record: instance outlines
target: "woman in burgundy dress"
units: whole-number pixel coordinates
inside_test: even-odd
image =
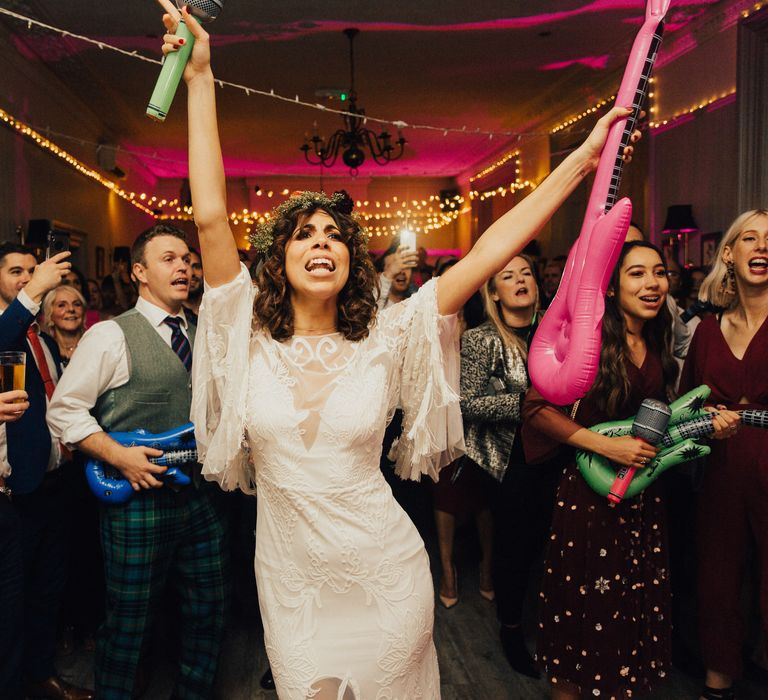
[[[649,692],[666,674],[670,664],[671,602],[665,536],[665,516],[660,487],[655,484],[638,496],[614,507],[588,487],[571,460],[565,470],[558,491],[542,587],[537,658],[552,683],[552,698],[628,698],[635,692]],[[642,467],[655,456],[657,449],[630,436],[608,438],[584,428],[601,422],[632,417],[646,397],[669,401],[678,370],[670,351],[670,319],[666,304],[668,283],[661,253],[649,243],[635,241],[624,245],[609,287],[603,321],[603,343],[597,379],[572,419],[531,391],[524,407],[524,445],[529,458],[549,439],[603,455],[615,464]],[[715,419],[723,427],[736,416]]]
[[[761,575],[759,598],[764,636],[768,637],[768,448],[768,436],[758,428],[742,426],[736,439],[717,443],[708,457],[698,505],[697,534],[699,577],[700,634],[707,675],[702,697],[708,700],[729,700],[733,698],[732,681],[741,675],[741,653],[744,634],[741,594],[749,541],[754,537]],[[712,389],[710,402],[732,409],[768,409],[768,248],[768,210],[751,210],[739,216],[722,239],[713,268],[701,286],[699,298],[725,309],[721,315],[705,318],[696,330],[681,377],[681,392],[705,383]]]

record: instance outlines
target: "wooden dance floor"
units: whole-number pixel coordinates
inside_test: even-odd
[[[535,681],[511,671],[498,644],[498,629],[493,606],[478,595],[478,582],[476,566],[459,573],[461,603],[447,611],[437,604],[435,634],[440,666],[443,700],[544,700],[549,697],[547,682]],[[259,680],[267,665],[257,615],[249,621],[237,613],[225,641],[217,684],[216,700],[239,700],[276,699],[276,693],[259,688]],[[656,693],[641,700],[696,700],[702,683],[674,670],[666,685]],[[93,654],[77,652],[58,659],[58,667],[64,677],[77,684],[92,687],[93,679],[92,670]],[[167,700],[172,689],[174,665],[165,658],[157,661],[148,691],[142,696],[144,700]],[[768,695],[766,688],[744,681],[737,686],[739,700],[764,700]],[[163,643],[161,639],[156,646],[163,650]]]

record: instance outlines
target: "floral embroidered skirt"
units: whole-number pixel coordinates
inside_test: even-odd
[[[558,490],[540,597],[539,637],[536,658],[552,682],[577,686],[584,697],[625,698],[652,690],[666,674],[670,666],[671,599],[666,548],[665,515],[659,484],[654,484],[642,494],[611,508],[606,498],[593,493],[573,464],[565,472]]]

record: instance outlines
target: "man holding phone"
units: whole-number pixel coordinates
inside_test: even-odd
[[[70,250],[70,243],[69,234],[61,231],[51,230],[48,234],[47,239],[46,260],[58,254]]]
[[[57,616],[66,582],[67,536],[66,500],[63,496],[59,470],[60,452],[58,443],[52,439],[46,423],[47,404],[59,376],[60,359],[57,344],[40,330],[35,321],[44,294],[59,285],[63,276],[71,267],[68,251],[58,253],[39,264],[29,248],[16,244],[5,244],[0,247],[0,351],[23,351],[26,355],[26,390],[30,406],[18,420],[0,427],[6,434],[9,475],[0,480],[4,490],[0,498],[10,498],[12,512],[5,513],[15,521],[16,547],[6,547],[11,558],[4,561],[4,569],[12,568],[17,574],[0,579],[0,599],[6,608],[15,607],[20,611],[12,625],[0,627],[0,649],[7,649],[0,671],[0,697],[15,700],[26,695],[53,699],[88,700],[94,696],[90,691],[72,686],[58,677],[54,664]]]

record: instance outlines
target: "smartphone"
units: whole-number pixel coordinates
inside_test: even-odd
[[[69,234],[61,231],[49,231],[47,238],[46,259],[63,252],[68,251],[70,247]]]
[[[416,236],[415,232],[409,229],[403,229],[400,234],[400,245],[406,247],[407,249],[415,251],[416,249]]]

